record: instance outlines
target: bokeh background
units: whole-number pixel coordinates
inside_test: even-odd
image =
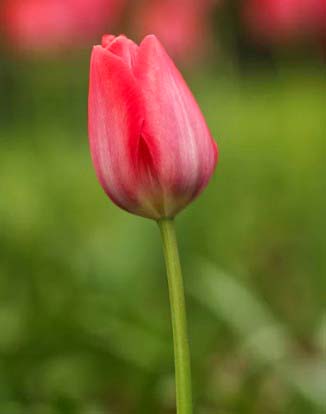
[[[147,33],[156,33],[178,64],[200,104],[220,149],[220,161],[214,178],[202,196],[178,217],[177,225],[184,268],[193,364],[194,394],[197,414],[323,414],[326,406],[326,295],[325,80],[326,17],[324,0],[143,0],[1,0],[0,122],[0,414],[174,414],[173,354],[167,288],[158,230],[153,222],[126,214],[108,200],[97,183],[89,155],[87,135],[87,96],[90,47],[100,41],[101,33],[124,33],[138,41]]]

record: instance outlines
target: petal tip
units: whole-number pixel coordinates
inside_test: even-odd
[[[144,40],[147,39],[152,39],[158,41],[158,40],[157,36],[153,33],[151,33],[147,34],[144,38]]]
[[[105,48],[109,48],[109,47],[116,37],[116,36],[109,34],[105,34],[102,36],[101,43],[102,47]]]
[[[152,42],[156,43],[160,43],[156,35],[154,34],[147,34],[143,39],[141,42],[141,45],[146,44],[147,42],[154,43]]]
[[[164,51],[167,55],[167,53],[164,47],[157,36],[154,34],[147,34],[143,39],[140,45],[140,48],[160,51],[160,52]]]
[[[92,48],[91,58],[91,62],[95,60],[93,59],[100,56],[107,50],[100,45],[94,45]]]

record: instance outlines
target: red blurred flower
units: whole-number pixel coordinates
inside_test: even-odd
[[[4,31],[8,38],[18,49],[42,51],[80,46],[94,39],[105,29],[116,22],[120,15],[127,0],[5,0],[4,11]]]
[[[145,2],[135,19],[138,25],[137,29],[142,36],[153,33],[159,37],[169,53],[175,58],[181,61],[188,61],[193,60],[196,56],[201,55],[206,48],[210,40],[210,27],[209,16],[217,0],[211,0],[150,0]]]
[[[91,154],[98,178],[104,190],[117,205],[126,210],[135,214],[155,219],[174,216],[195,198],[207,184],[214,170],[217,159],[217,147],[212,138],[202,114],[196,102],[181,75],[155,36],[151,35],[144,38],[139,46],[124,36],[104,36],[102,46],[94,46],[91,61],[89,103],[89,131]]]
[[[257,41],[279,43],[296,41],[313,37],[319,37],[324,36],[326,29],[326,0],[246,0],[244,3],[244,17],[251,33],[255,36]]]

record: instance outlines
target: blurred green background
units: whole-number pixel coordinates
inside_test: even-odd
[[[84,51],[54,58],[24,57],[3,52],[0,65],[1,140],[0,165],[0,414],[174,414],[173,354],[167,286],[158,230],[153,222],[129,215],[115,207],[106,197],[96,180],[88,151],[86,110],[87,102],[89,46]],[[275,52],[268,58],[254,48],[241,54],[226,35],[223,50],[193,67],[185,67],[183,72],[198,100],[220,149],[220,161],[213,179],[204,194],[177,218],[177,227],[185,277],[193,367],[194,396],[197,414],[323,414],[326,404],[326,386],[325,233],[326,229],[325,148],[325,71],[320,58],[309,53]]]

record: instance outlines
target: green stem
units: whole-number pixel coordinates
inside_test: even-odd
[[[191,379],[190,356],[189,346],[187,332],[187,325],[185,299],[182,274],[174,223],[173,219],[162,219],[158,221],[162,239],[168,280],[171,312],[173,333],[175,366],[176,386],[177,410],[177,414],[192,414],[192,398]]]

